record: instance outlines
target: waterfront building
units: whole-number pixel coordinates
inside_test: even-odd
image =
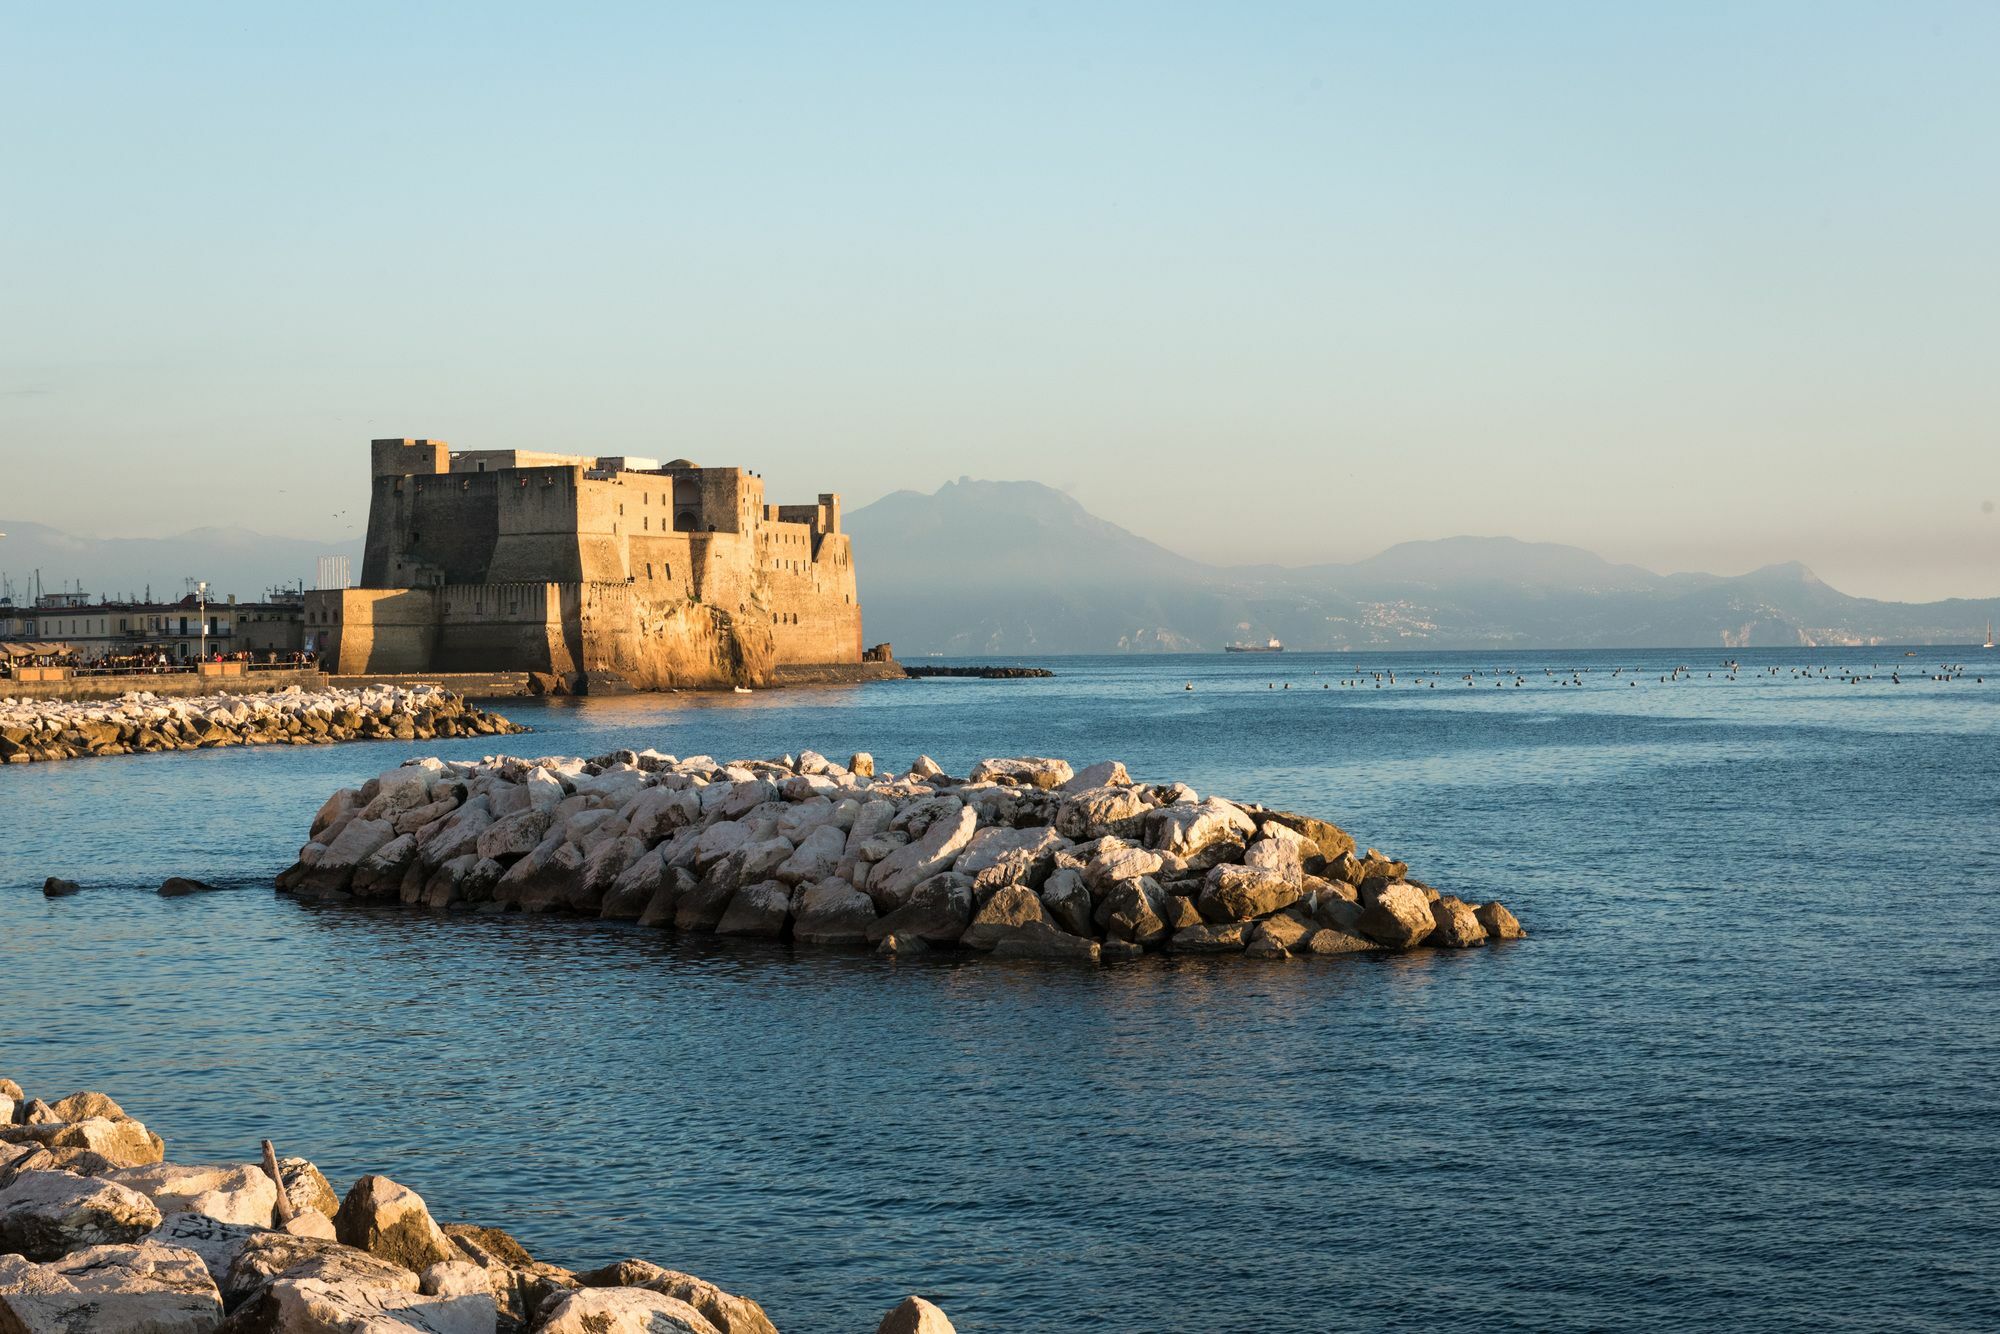
[[[373,440],[369,520],[360,587],[307,592],[305,643],[338,672],[531,671],[645,688],[761,682],[780,666],[861,663],[861,617],[851,546],[841,529],[839,495],[824,492],[810,505],[767,505],[761,476],[739,467],[705,468],[690,461],[513,450],[453,451],[440,439]]]

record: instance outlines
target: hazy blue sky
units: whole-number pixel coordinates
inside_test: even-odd
[[[961,475],[1048,480],[1112,520],[1203,559],[1297,563],[1359,557],[1400,539],[1480,532],[1570,542],[1660,569],[1737,570],[1797,557],[1848,591],[1901,598],[2000,592],[2000,6],[1987,4],[1152,4],[1121,5],[37,5],[0,14],[0,512],[99,535],[160,534],[215,520],[321,538],[359,529],[370,435],[434,435],[461,444],[687,456],[760,468],[779,499],[839,488],[852,504]]]

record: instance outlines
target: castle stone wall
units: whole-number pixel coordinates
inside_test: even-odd
[[[851,548],[839,528],[839,497],[828,493],[809,506],[765,506],[762,479],[742,469],[677,466],[636,471],[623,459],[502,451],[450,454],[439,441],[376,441],[363,590],[329,605],[338,618],[338,670],[352,673],[432,670],[607,673],[644,688],[764,682],[776,666],[860,662],[861,627]]]

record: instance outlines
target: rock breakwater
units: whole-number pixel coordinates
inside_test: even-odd
[[[687,1273],[632,1258],[581,1272],[535,1259],[514,1237],[496,1227],[437,1223],[421,1195],[385,1175],[363,1175],[342,1197],[309,1159],[280,1157],[266,1140],[261,1161],[183,1164],[165,1161],[165,1142],[102,1092],[78,1092],[51,1104],[29,1098],[14,1081],[0,1078],[0,1329],[20,1334],[397,1334],[777,1334],[761,1305]],[[884,1316],[877,1334],[951,1334],[952,1325],[934,1305],[912,1296]]]
[[[1055,673],[1048,669],[1014,666],[906,666],[903,673],[910,678],[970,678],[996,680],[1013,679],[1038,679],[1055,677]]]
[[[138,691],[105,701],[0,698],[0,762],[25,763],[107,755],[202,749],[233,745],[314,744],[361,740],[414,740],[521,733],[529,730],[439,687],[420,685],[305,690],[295,686],[273,692],[169,698]]]
[[[415,761],[330,797],[315,817],[297,862],[277,879],[281,892],[476,911],[570,912],[728,936],[785,938],[801,946],[874,948],[892,954],[958,946],[999,956],[1100,961],[1159,951],[1281,959],[1432,947],[1468,948],[1525,934],[1500,902],[1471,903],[1410,878],[1405,863],[1357,845],[1343,829],[1315,817],[1199,794],[1185,783],[1136,783],[1118,761],[1076,769],[1060,758],[986,758],[961,780],[922,756],[902,775],[880,775],[866,753],[841,766],[816,753],[732,762],[625,751],[592,759],[491,757],[477,762]]]

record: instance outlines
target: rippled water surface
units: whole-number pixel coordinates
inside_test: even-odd
[[[864,749],[897,766],[926,751],[956,773],[986,753],[1125,759],[1136,775],[1325,814],[1464,898],[1503,898],[1534,935],[1513,947],[1385,960],[1149,960],[1101,969],[983,960],[907,961],[690,938],[614,923],[305,905],[269,893],[323,797],[415,754],[480,755],[496,741],[212,751],[0,769],[0,1069],[45,1096],[102,1086],[167,1137],[175,1158],[249,1157],[265,1134],[344,1181],[379,1168],[420,1189],[440,1216],[508,1226],[544,1258],[580,1266],[637,1254],[760,1298],[786,1331],[865,1330],[906,1291],[934,1295],[964,1331],[1714,1328],[1956,1329],[2000,1324],[2000,673],[1940,683],[1891,650],[1746,653],[1737,680],[1694,650],[1670,653],[1051,660],[1056,680],[915,682],[784,693],[502,705],[540,734],[503,740],[514,753],[600,753],[623,745],[726,757]],[[170,873],[241,885],[240,892],[164,901],[149,891]],[[50,902],[36,891],[49,873],[83,880],[86,893]],[[1791,674],[1806,664],[1873,674],[1860,684]]]

